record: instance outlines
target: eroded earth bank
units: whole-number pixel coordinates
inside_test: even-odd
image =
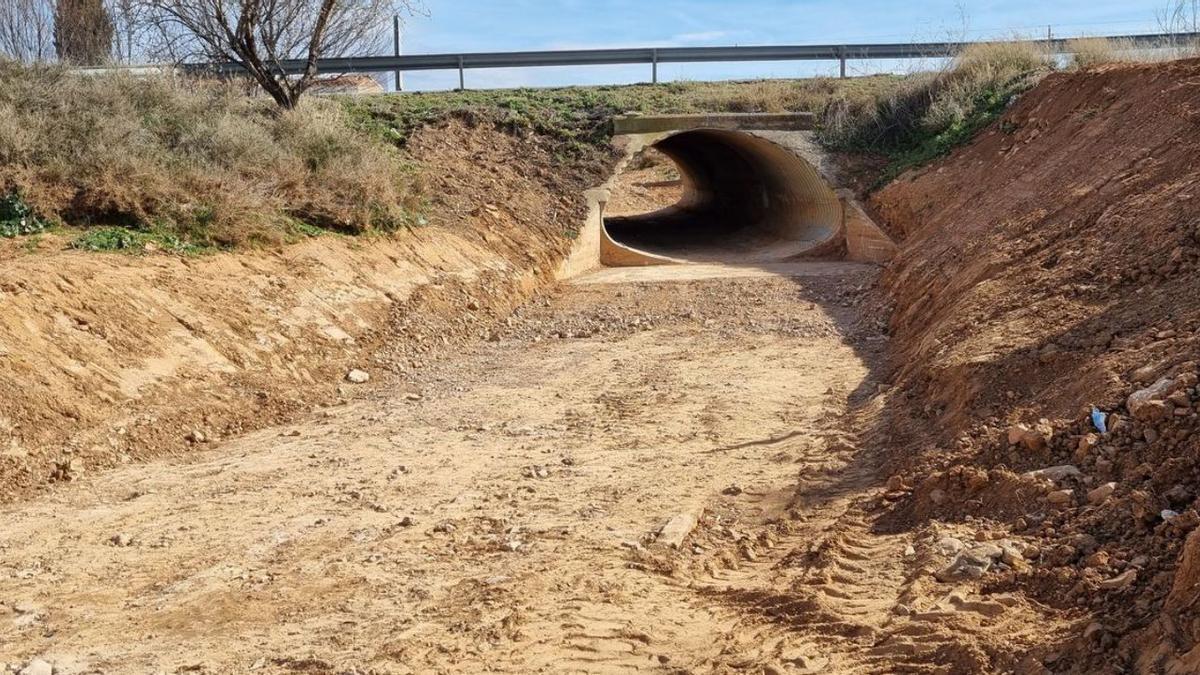
[[[78,673],[738,672],[799,673],[1197,672],[1199,543],[1197,333],[1200,311],[1197,133],[1200,63],[1182,62],[1051,75],[965,148],[876,192],[870,205],[901,240],[899,257],[885,267],[813,260],[734,269],[702,264],[599,273],[556,286],[551,271],[569,247],[560,222],[582,216],[578,190],[603,172],[554,179],[554,158],[522,139],[456,121],[428,151],[444,158],[445,224],[365,246],[332,240],[305,266],[255,254],[225,254],[195,265],[224,273],[223,295],[208,300],[185,286],[183,264],[64,256],[54,282],[15,274],[5,281],[5,344],[6,499],[0,532],[0,663]],[[103,281],[71,294],[70,269],[104,264],[128,277],[171,281],[137,302],[190,308],[133,330],[101,311]],[[136,350],[168,349],[175,334],[192,347],[156,361]],[[23,335],[55,334],[20,360]],[[371,375],[367,384],[342,382],[351,366]],[[468,179],[470,163],[486,163],[486,178]],[[520,171],[501,158],[528,156]]]

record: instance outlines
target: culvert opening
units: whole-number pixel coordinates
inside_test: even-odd
[[[671,160],[678,169],[682,196],[672,205],[646,213],[604,218],[605,231],[611,245],[609,264],[652,264],[656,262],[767,262],[820,254],[835,245],[842,228],[843,210],[838,197],[812,165],[789,150],[766,139],[743,132],[701,129],[676,133],[651,146]]]

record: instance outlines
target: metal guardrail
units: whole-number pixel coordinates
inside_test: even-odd
[[[317,67],[320,73],[350,73],[459,70],[460,86],[465,85],[465,70],[487,68],[608,65],[648,64],[652,66],[652,81],[656,82],[659,63],[747,62],[752,61],[839,61],[843,78],[848,60],[939,58],[954,56],[968,46],[995,42],[933,42],[836,45],[696,47],[610,49],[377,56],[320,58]],[[1161,34],[1111,35],[1104,38],[1138,49],[1153,49],[1200,40],[1200,33]],[[188,64],[186,70],[229,75],[243,73],[243,68],[237,63]],[[1054,38],[1042,40],[1015,41],[1040,45],[1057,54],[1069,53],[1069,44],[1074,38]],[[298,74],[305,69],[305,60],[281,60],[277,66],[287,74]]]

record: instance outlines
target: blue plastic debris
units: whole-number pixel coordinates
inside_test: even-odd
[[[1097,408],[1093,406],[1091,414],[1091,419],[1096,430],[1102,434],[1107,434],[1107,428],[1106,424],[1107,420],[1107,414],[1102,412]]]

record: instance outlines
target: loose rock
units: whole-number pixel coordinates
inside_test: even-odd
[[[19,671],[19,675],[53,675],[53,668],[51,664],[41,659],[33,659],[23,668]]]
[[[1025,477],[1039,479],[1046,479],[1057,483],[1069,478],[1074,478],[1082,476],[1082,472],[1076,467],[1072,465],[1062,465],[1026,472]]]
[[[1118,483],[1113,482],[1107,482],[1088,492],[1087,496],[1088,504],[1097,505],[1103,504],[1115,491]]]

